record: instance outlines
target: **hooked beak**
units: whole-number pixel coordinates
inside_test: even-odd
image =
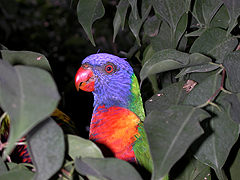
[[[92,70],[89,66],[85,65],[82,65],[78,70],[75,77],[75,85],[78,92],[79,90],[79,89],[89,92],[90,92],[94,91],[94,87],[95,77]]]

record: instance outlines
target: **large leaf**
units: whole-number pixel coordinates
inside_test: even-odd
[[[55,121],[50,118],[49,119],[39,125],[31,131],[27,137],[27,141],[30,154],[32,158],[34,166],[36,167],[36,173],[34,178],[35,180],[50,179],[61,167],[64,161],[65,145],[64,135],[62,129],[57,125]]]
[[[211,106],[207,106],[207,110],[211,112],[214,116],[204,125],[205,135],[195,145],[194,151],[196,151],[195,157],[202,162],[212,167],[215,171],[217,175],[220,180],[225,180],[225,175],[223,172],[222,168],[227,158],[232,147],[238,139],[239,131],[239,127],[231,118],[227,112],[229,106],[226,106],[226,102],[222,100],[225,96],[221,95],[217,98],[216,103],[221,107],[221,111],[215,107]]]
[[[237,39],[234,37],[227,37],[226,35],[226,31],[222,29],[218,28],[211,28],[207,30],[196,40],[195,40],[190,50],[190,53],[193,53],[198,52],[209,56],[217,60],[218,63],[222,63],[223,59],[224,56],[234,50],[238,43]]]
[[[183,89],[184,83],[183,81],[179,81],[179,82],[172,84],[163,89],[154,95],[147,101],[146,100],[145,105],[146,112],[148,115],[151,111],[155,110],[162,111],[165,109],[169,109],[168,108],[173,105],[177,105],[183,102],[184,99],[187,94],[185,90]]]
[[[88,37],[93,45],[95,46],[95,44],[92,33],[92,25],[96,20],[102,18],[105,12],[105,10],[101,0],[90,0],[92,1],[86,0],[79,0],[77,7],[77,11],[78,19],[79,22],[83,27],[88,36]]]
[[[196,86],[194,88],[188,95],[185,99],[185,102],[187,105],[191,105],[196,106],[201,105],[205,103],[211,98],[217,90],[218,89],[220,88],[221,84],[221,76],[218,74],[214,74],[210,76]]]
[[[179,1],[173,0],[153,0],[152,3],[156,14],[160,15],[170,26],[173,31],[173,35],[175,31],[178,23],[183,14],[188,11],[188,7],[189,3],[187,0],[177,0]]]
[[[240,1],[238,0],[222,0],[227,8],[230,16],[230,20],[229,25],[228,32],[229,34],[232,30],[237,24],[237,20],[240,14]]]
[[[26,170],[20,169],[22,170],[17,170],[9,171],[6,173],[0,175],[0,179],[3,180],[32,180],[33,178],[34,173],[28,170]]]
[[[194,4],[193,12],[192,12],[195,18],[197,19],[201,26],[205,25],[205,26],[209,27],[211,21],[214,16],[222,4],[222,1],[220,0],[210,0],[212,1],[206,0],[196,0]]]
[[[240,51],[234,51],[236,52],[229,53],[224,59],[223,64],[226,69],[227,74],[228,76],[228,80],[230,84],[231,89],[230,90],[234,92],[240,92],[240,74],[239,70],[240,66]]]
[[[120,27],[121,24],[123,30],[125,22],[125,20],[127,12],[127,11],[129,4],[128,0],[120,0],[117,6],[117,10],[113,21],[114,33],[113,37],[113,41],[114,43],[115,39]]]
[[[211,24],[210,22],[210,27],[218,27],[223,29],[227,29],[228,25],[229,17],[226,6],[224,5],[223,4],[212,19]]]
[[[179,106],[172,106],[166,110],[160,111],[153,111],[146,117],[145,124],[145,128],[149,142],[150,150],[153,160],[154,167],[154,171],[152,177],[153,180],[162,178],[168,173],[170,169],[183,155],[195,139],[199,137],[203,132],[199,123],[200,121],[209,117],[208,113],[206,111],[188,106]]]
[[[166,50],[158,51],[146,62],[141,70],[140,75],[141,81],[142,81],[148,76],[152,74],[154,74],[180,68],[203,64],[207,63],[211,61],[211,59],[203,55],[198,53],[190,54],[185,53],[172,49],[168,49]]]
[[[84,139],[78,136],[71,135],[67,135],[68,143],[69,155],[70,155],[72,159],[74,159],[78,157],[88,157],[103,158],[102,152],[100,150],[92,141]]]
[[[0,103],[3,110],[7,112],[10,116],[11,120],[11,128],[6,151],[9,153],[13,149],[15,142],[23,136],[37,124],[43,120],[47,117],[53,112],[57,105],[60,97],[57,90],[55,83],[51,76],[47,71],[40,69],[34,67],[18,66],[13,67],[5,61],[0,61]]]
[[[19,51],[1,50],[2,58],[10,63],[10,64],[15,65],[26,65],[30,66],[39,67],[39,68],[47,70],[49,72],[51,72],[52,71],[50,65],[48,61],[44,55],[39,53],[28,51]]]
[[[105,178],[111,180],[124,180],[128,179],[135,180],[139,180],[143,179],[141,177],[135,169],[128,163],[122,160],[117,159],[113,158],[103,158],[105,159],[99,158],[81,158],[75,160],[75,167],[78,172],[83,175],[91,175],[97,177],[101,179]]]

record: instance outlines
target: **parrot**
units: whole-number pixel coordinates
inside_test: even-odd
[[[123,58],[107,53],[97,53],[89,56],[84,59],[81,66],[77,71],[75,78],[75,84],[77,91],[81,90],[93,93],[94,99],[94,107],[92,117],[90,124],[89,139],[96,143],[102,149],[108,149],[114,157],[139,165],[147,170],[147,171],[152,172],[152,159],[150,153],[147,137],[143,125],[145,114],[138,81],[130,64]]]

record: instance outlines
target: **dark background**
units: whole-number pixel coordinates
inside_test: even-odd
[[[57,84],[60,93],[62,97],[59,108],[71,118],[76,125],[78,134],[84,137],[88,138],[88,127],[90,122],[93,106],[93,97],[91,93],[81,91],[77,92],[74,85],[74,77],[77,70],[80,66],[82,61],[85,57],[98,51],[111,53],[117,55],[124,56],[134,46],[135,40],[133,36],[127,27],[117,35],[116,42],[112,43],[113,29],[112,24],[116,9],[117,0],[103,0],[105,11],[105,16],[93,24],[93,35],[95,39],[96,47],[91,44],[86,35],[77,18],[76,6],[78,1],[76,0],[1,0],[0,2],[0,43],[10,50],[24,50],[38,52],[44,54],[48,59],[53,71],[53,76]],[[140,63],[132,58],[130,63],[134,68],[137,76],[140,68]]]

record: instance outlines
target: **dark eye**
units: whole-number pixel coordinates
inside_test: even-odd
[[[111,73],[114,71],[114,66],[110,64],[109,64],[105,66],[105,71],[110,74]]]

